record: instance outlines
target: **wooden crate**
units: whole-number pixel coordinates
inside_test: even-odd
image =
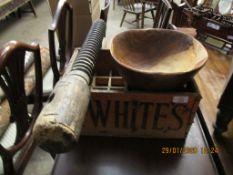
[[[192,80],[188,82],[184,87],[174,92],[148,92],[129,90],[126,85],[124,79],[118,75],[113,63],[111,61],[111,56],[108,50],[101,50],[97,63],[96,74],[94,77],[91,89],[91,99],[84,125],[82,132],[83,135],[102,135],[109,136],[132,137],[143,137],[166,138],[185,138],[192,123],[201,98],[200,94],[194,81]]]

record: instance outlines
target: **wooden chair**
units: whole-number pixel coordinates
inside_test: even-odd
[[[69,1],[65,0],[63,1],[59,1],[53,19],[52,23],[48,31],[49,41],[49,45],[50,55],[51,65],[54,77],[53,84],[55,85],[58,80],[63,73],[67,63],[68,63],[72,55],[73,49],[72,43],[73,25],[73,12],[72,8],[68,2]],[[58,45],[59,45],[57,50],[56,51],[55,40],[55,36],[57,33]],[[58,55],[56,54],[58,49]]]
[[[143,19],[144,18],[144,14],[148,12],[151,12],[152,17],[154,20],[154,10],[156,10],[156,6],[152,3],[139,1],[133,0],[123,0],[123,12],[124,10],[123,16],[121,21],[120,26],[121,27],[125,19],[127,13],[133,14],[136,15],[136,20],[132,22],[137,22],[137,27],[139,28],[140,15]],[[142,22],[141,28],[145,27],[144,26],[144,25]],[[145,7],[144,13],[143,10],[143,4]]]
[[[21,10],[21,8],[18,8],[18,14],[20,18],[21,16],[21,12],[32,13],[33,13],[36,18],[37,16],[32,0],[29,0],[27,4],[29,5],[27,6],[31,9],[25,10]]]
[[[112,0],[105,0],[104,5],[104,6],[101,10],[100,15],[100,19],[103,19],[106,23],[107,21],[108,13],[111,1]]]
[[[2,159],[3,165],[4,174],[9,175],[17,174],[21,174],[32,151],[34,147],[32,139],[32,129],[36,119],[42,107],[42,78],[41,59],[40,50],[39,46],[34,44],[30,45],[19,42],[13,41],[6,44],[0,51],[0,85],[4,93],[1,100],[1,117],[9,116],[10,123],[7,129],[3,135],[0,140],[0,154]],[[33,53],[34,57],[34,70],[26,74],[27,76],[25,77],[26,70],[24,65],[25,61],[25,52],[27,51]],[[33,107],[31,111],[28,110],[28,100],[27,96],[31,93],[34,88],[33,94],[34,100]],[[35,84],[31,85],[30,82],[32,82],[35,81]],[[16,132],[12,135],[12,130]]]
[[[156,16],[154,21],[153,28],[167,28],[171,15],[172,9],[171,3],[167,0],[160,0],[159,2],[158,9],[156,13]]]
[[[37,17],[36,12],[33,5],[32,0],[1,0],[0,3],[0,20],[1,20],[5,19],[8,15],[14,12],[18,12],[18,16],[21,17],[21,7],[25,6],[27,3],[30,9],[29,11],[29,8],[27,12],[32,12],[36,18],[36,15]]]
[[[171,13],[173,9],[171,3],[167,0],[160,0],[158,8],[158,13],[157,11],[155,20],[154,24],[154,27],[158,28],[162,28],[174,29],[191,36],[194,37],[196,36],[196,29],[189,27],[177,27],[174,25],[170,23]]]

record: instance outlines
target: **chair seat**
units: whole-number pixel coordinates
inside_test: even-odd
[[[152,9],[156,9],[156,6],[155,5],[150,3],[151,4],[146,3],[145,6],[145,11],[147,11]]]

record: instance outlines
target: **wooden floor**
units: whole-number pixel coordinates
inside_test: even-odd
[[[227,132],[222,135],[224,136],[220,139],[215,138],[213,134],[213,129],[214,131],[213,125],[216,120],[216,115],[218,111],[217,107],[219,99],[224,89],[225,83],[232,68],[231,63],[232,57],[227,56],[215,50],[206,47],[209,55],[208,61],[204,67],[195,77],[197,83],[201,94],[202,95],[202,99],[200,103],[200,108],[202,112],[206,122],[209,130],[215,142],[217,147],[219,147],[220,151],[219,156],[223,163],[225,170],[228,174],[232,174],[233,170],[232,163],[233,165],[233,126],[232,122],[229,124]]]

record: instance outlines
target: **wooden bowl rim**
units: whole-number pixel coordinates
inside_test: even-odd
[[[112,38],[110,44],[110,52],[114,61],[122,67],[124,67],[124,68],[137,73],[141,73],[145,75],[153,75],[157,74],[165,76],[175,75],[186,74],[193,72],[200,69],[204,66],[208,59],[208,54],[205,48],[198,40],[191,36],[183,33],[179,31],[167,29],[160,29],[151,28],[147,29],[132,29],[119,33]],[[198,44],[201,49],[201,52],[203,52],[202,57],[200,61],[196,63],[194,68],[186,71],[180,72],[173,72],[175,73],[169,72],[147,72],[144,70],[136,69],[132,67],[127,64],[122,64],[115,56],[113,52],[113,40],[120,35],[127,33],[133,32],[137,31],[135,32],[152,31],[159,31],[157,32],[164,31],[170,31],[172,32],[181,34],[191,38],[197,46]]]

